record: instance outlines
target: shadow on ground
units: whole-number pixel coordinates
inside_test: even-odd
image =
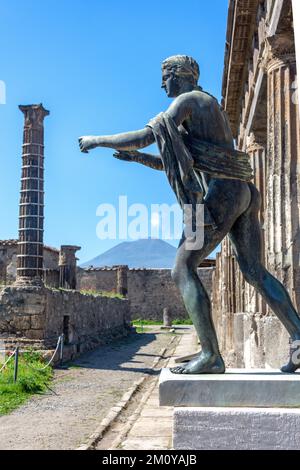
[[[139,363],[144,364],[146,358],[153,357],[153,361],[158,355],[163,346],[159,347],[155,344],[156,336],[163,334],[170,338],[165,342],[165,346],[171,338],[170,333],[156,332],[133,333],[124,338],[116,340],[109,344],[100,347],[92,351],[85,353],[75,360],[64,365],[63,368],[78,368],[121,371],[127,371],[152,375],[157,375],[161,372],[148,367],[138,367]],[[145,352],[144,354],[142,349],[153,342],[157,350],[153,353]]]

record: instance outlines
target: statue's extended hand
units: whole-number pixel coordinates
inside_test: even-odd
[[[94,136],[83,136],[78,139],[81,152],[86,153],[88,153],[88,150],[90,150],[97,147],[97,144]]]
[[[140,152],[134,151],[118,151],[112,155],[119,160],[128,161],[135,161],[134,158],[141,154],[138,153]]]

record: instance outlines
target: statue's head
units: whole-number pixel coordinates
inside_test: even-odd
[[[162,64],[162,89],[163,87],[169,97],[175,97],[186,91],[196,88],[200,73],[198,64],[192,57],[184,55],[175,55],[164,60]]]

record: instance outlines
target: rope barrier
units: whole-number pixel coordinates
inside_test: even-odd
[[[5,367],[10,360],[15,356],[17,349],[17,347],[12,354],[5,362],[1,368],[0,371],[1,373]]]
[[[26,364],[28,368],[29,367],[31,369],[39,372],[44,370],[48,367],[50,366],[54,359],[61,343],[62,344],[63,336],[62,334],[61,336],[59,336],[57,343],[56,348],[51,358],[47,364],[44,367],[40,368],[36,368],[30,365],[31,364]]]
[[[57,342],[56,348],[51,358],[45,366],[41,368],[36,368],[27,363],[25,365],[31,369],[39,372],[44,370],[51,365],[59,349],[59,346],[61,346],[60,351],[60,359],[62,362],[63,348],[63,341],[64,335],[60,335]],[[17,347],[1,367],[0,372],[1,373],[9,361],[15,356],[17,349]],[[25,352],[27,351],[22,351]]]

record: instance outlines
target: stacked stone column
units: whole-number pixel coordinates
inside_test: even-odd
[[[116,288],[117,293],[123,296],[127,296],[128,292],[128,266],[126,265],[121,265],[117,266],[117,290]]]
[[[20,110],[24,113],[25,121],[24,125],[22,163],[21,190],[19,216],[19,234],[17,264],[17,278],[16,283],[20,285],[42,285],[43,259],[43,240],[44,218],[44,128],[43,123],[45,116],[49,115],[49,111],[45,110],[41,104],[35,105],[19,106]]]
[[[76,264],[77,259],[75,253],[82,248],[78,246],[68,245],[62,245],[60,250],[59,257],[59,287],[63,288],[76,290],[76,271],[77,267]]]
[[[300,308],[299,252],[300,246],[299,226],[300,216],[300,195],[299,174],[300,152],[299,121],[299,113],[295,91],[297,74],[293,34],[282,33],[268,39],[269,56],[266,66],[268,85],[268,138],[266,167],[267,183],[266,191],[267,231],[267,251],[268,267],[278,279],[282,280],[294,300]]]

